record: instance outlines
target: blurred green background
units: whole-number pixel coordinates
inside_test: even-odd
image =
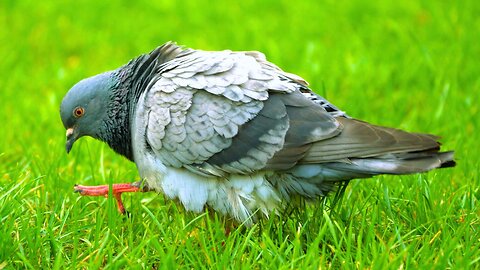
[[[372,268],[478,268],[480,257],[479,214],[479,158],[480,36],[480,5],[478,1],[314,1],[92,1],[26,1],[1,0],[0,5],[0,235],[0,268],[111,268],[124,267],[155,268],[164,267],[249,268],[253,267]],[[258,227],[224,236],[221,221],[184,213],[173,203],[164,201],[162,196],[137,194],[127,197],[127,207],[137,215],[127,221],[117,215],[111,200],[82,198],[72,192],[73,183],[98,184],[138,180],[135,166],[92,139],[83,139],[76,144],[70,157],[64,151],[65,132],[59,117],[59,105],[64,94],[80,79],[113,69],[169,40],[194,48],[208,50],[258,50],[283,69],[304,77],[314,90],[354,117],[378,124],[441,135],[445,149],[456,149],[457,168],[420,175],[396,177],[387,176],[352,182],[338,211],[329,215],[316,216],[316,206],[308,206],[305,216],[281,223],[274,216],[262,231]]]

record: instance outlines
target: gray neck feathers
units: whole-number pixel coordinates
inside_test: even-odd
[[[99,131],[99,138],[110,146],[113,150],[129,159],[133,161],[131,125],[133,118],[135,107],[141,94],[146,90],[148,83],[152,78],[156,55],[153,52],[147,55],[144,55],[132,60],[124,66],[112,72],[112,76],[116,82],[112,87],[109,93],[110,97],[102,128]]]

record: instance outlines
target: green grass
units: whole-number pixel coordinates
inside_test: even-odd
[[[0,4],[0,269],[127,268],[166,269],[181,268],[350,269],[455,269],[480,268],[479,104],[480,90],[480,4],[476,1],[391,1],[241,1],[228,3],[221,1],[116,1],[29,1],[3,0]],[[193,215],[160,195],[150,194],[123,195],[132,217],[119,216],[111,199],[81,197],[72,192],[75,182],[89,185],[139,180],[135,166],[93,139],[83,139],[76,144],[71,155],[67,156],[64,150],[65,132],[59,117],[59,105],[64,94],[77,80],[114,68],[168,40],[173,40],[191,47],[212,50],[226,49],[263,51],[270,60],[289,72],[297,73],[309,81],[313,89],[353,116],[374,123],[442,135],[445,149],[455,149],[458,164],[455,168],[408,176],[381,176],[373,179],[352,181],[346,190],[345,195],[332,211],[330,207],[333,198],[298,210],[291,218],[274,217],[252,228],[238,228],[225,237],[222,219],[209,214]]]

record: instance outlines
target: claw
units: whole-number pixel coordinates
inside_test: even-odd
[[[75,184],[74,187],[74,192],[77,193],[82,193],[83,191],[81,188],[80,189],[78,184]]]

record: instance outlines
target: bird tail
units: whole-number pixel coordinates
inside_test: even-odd
[[[388,174],[397,175],[418,173],[440,168],[455,167],[454,151],[440,152],[440,144],[437,136],[428,134],[410,133],[396,129],[378,126],[354,119],[337,118],[344,128],[338,136],[328,139],[315,142],[303,158],[299,164],[289,170],[289,175],[293,176],[294,182],[286,185],[290,190],[305,197],[314,197],[314,195],[324,195],[336,187],[335,183],[357,178],[367,178],[381,174]]]
[[[289,171],[290,178],[282,179],[275,184],[285,198],[289,198],[289,193],[297,194],[304,198],[315,198],[318,196],[324,196],[338,187],[338,183],[347,181],[351,179],[368,178],[376,175],[385,174],[397,175],[418,173],[440,168],[455,167],[454,155],[454,151],[442,152],[438,152],[438,150],[425,151],[393,154],[366,158],[353,158],[340,162],[330,162],[318,164],[305,164],[296,166]]]
[[[315,164],[324,168],[352,174],[352,178],[360,178],[380,174],[408,174],[427,171],[437,168],[451,167],[455,166],[454,151],[440,152],[439,137],[430,134],[412,133],[396,129],[373,125],[359,120],[342,118],[336,118],[343,126],[342,132],[337,136],[330,139],[315,142],[302,160],[304,164]]]
[[[396,175],[409,174],[424,172],[438,168],[454,167],[456,164],[453,151],[442,152],[438,152],[438,150],[430,150],[426,151],[391,154],[381,156],[366,158],[353,158],[348,161],[350,162],[336,162],[321,164],[326,168],[345,173],[351,173],[354,178],[362,178],[380,174],[392,174]]]

